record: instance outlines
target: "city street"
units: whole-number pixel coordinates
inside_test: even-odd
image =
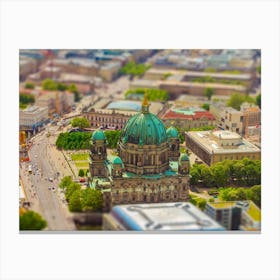
[[[71,175],[64,162],[59,165],[56,161],[57,161],[52,153],[52,144],[53,137],[47,137],[47,132],[42,132],[33,138],[33,145],[29,151],[30,163],[22,163],[22,168],[20,168],[20,174],[27,197],[31,203],[31,209],[40,213],[48,223],[47,230],[75,230],[75,225],[71,218],[72,214],[68,210],[67,205],[62,201],[63,197],[58,189],[59,179],[66,175]],[[28,174],[28,164],[32,164],[32,174]],[[57,169],[58,164],[61,168]]]

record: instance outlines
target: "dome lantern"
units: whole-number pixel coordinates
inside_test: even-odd
[[[150,106],[148,102],[147,93],[148,92],[145,92],[144,97],[142,104],[142,113],[145,114],[149,113],[149,106]]]

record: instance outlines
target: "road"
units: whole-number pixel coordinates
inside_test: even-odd
[[[29,152],[30,163],[26,163],[22,163],[22,168],[20,168],[20,173],[27,197],[31,203],[31,208],[35,211],[39,212],[44,218],[48,224],[47,230],[76,230],[75,226],[72,220],[72,215],[68,210],[66,204],[63,203],[60,190],[58,190],[59,178],[66,174],[62,171],[64,167],[61,163],[61,168],[58,170],[52,154],[52,148],[51,138],[46,136],[48,131],[44,131],[37,135],[33,140],[33,144]],[[33,168],[33,173],[29,175],[27,168],[29,164],[32,164]],[[62,175],[58,176],[57,171]],[[48,179],[52,178],[52,182]]]
[[[48,224],[47,230],[76,230],[75,226],[72,220],[72,214],[69,212],[63,196],[58,188],[59,180],[65,176],[73,174],[64,158],[62,153],[55,148],[55,143],[57,136],[61,131],[58,130],[60,126],[48,125],[44,131],[42,131],[32,138],[33,144],[29,151],[30,162],[20,164],[20,176],[24,190],[27,196],[27,200],[31,202],[31,209],[41,214]],[[81,113],[83,108],[95,103],[100,98],[105,97],[112,97],[112,100],[116,98],[122,98],[124,92],[129,88],[129,81],[128,77],[122,77],[112,83],[106,84],[104,87],[97,89],[94,95],[84,97],[79,103],[75,111],[63,116],[62,119],[70,118]],[[33,166],[33,174],[28,174],[28,168],[29,163]],[[53,179],[51,183],[49,177]]]

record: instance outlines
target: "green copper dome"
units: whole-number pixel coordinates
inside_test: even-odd
[[[142,112],[135,115],[130,118],[127,123],[121,135],[121,141],[124,143],[130,143],[142,145],[148,145],[159,144],[167,142],[167,136],[165,127],[161,120],[155,115],[149,112],[148,104],[147,99],[144,99],[142,106]]]
[[[112,163],[115,164],[123,164],[123,163],[120,157],[116,156],[114,156],[112,160]]]
[[[92,140],[106,140],[106,137],[103,131],[98,129],[99,130],[94,131],[92,135]]]
[[[170,138],[178,138],[179,136],[177,129],[172,126],[168,128],[166,132],[169,139]]]
[[[182,153],[179,159],[180,163],[182,161],[189,161],[189,158],[187,154],[183,153],[183,155]]]

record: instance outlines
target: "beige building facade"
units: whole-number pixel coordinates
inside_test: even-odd
[[[186,147],[192,151],[196,155],[205,163],[210,166],[218,162],[226,160],[240,160],[246,157],[252,160],[261,160],[261,150],[256,146],[249,142],[243,138],[239,134],[229,131],[219,130],[217,131],[193,131],[185,132]]]
[[[261,122],[261,111],[258,106],[253,105],[255,104],[243,103],[241,106],[240,111],[230,107],[226,107],[223,103],[212,103],[210,106],[210,112],[215,116],[217,124],[220,128],[232,131],[238,133],[246,138],[249,136],[249,127],[260,126]]]
[[[136,112],[120,111],[113,110],[107,109],[97,109],[91,108],[91,110],[83,113],[83,116],[89,120],[91,127],[96,128],[100,127],[112,129],[123,129],[126,123],[130,117],[136,114]]]

